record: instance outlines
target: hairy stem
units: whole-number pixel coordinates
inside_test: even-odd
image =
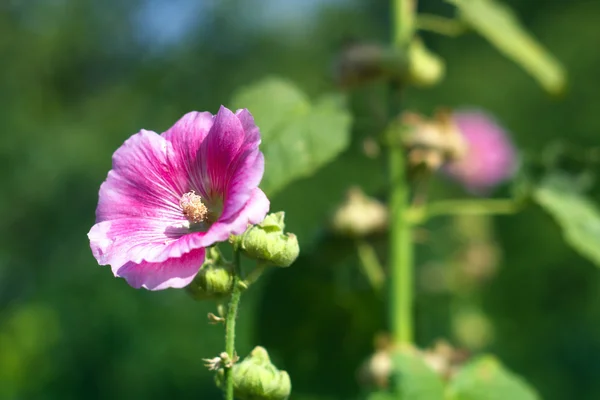
[[[235,327],[238,308],[243,288],[240,275],[240,252],[236,250],[234,258],[234,271],[232,292],[228,308],[226,319],[225,350],[232,362],[235,361]],[[234,400],[234,390],[232,369],[231,365],[224,368],[226,387],[225,389],[225,400]]]

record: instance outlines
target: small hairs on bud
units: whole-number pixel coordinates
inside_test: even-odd
[[[287,372],[278,370],[271,362],[267,350],[262,347],[258,346],[241,362],[233,365],[232,370],[234,385],[234,392],[235,398],[242,400],[286,400],[289,396],[291,392],[291,381]],[[224,370],[222,369],[217,372],[216,379],[217,386],[223,388],[225,383],[224,374]]]
[[[195,299],[200,300],[219,299],[231,294],[233,281],[232,276],[232,266],[226,263],[222,258],[217,249],[213,247],[207,250],[205,261],[200,270],[192,282],[186,288],[187,292]]]
[[[285,215],[284,212],[276,212],[268,215],[262,223],[251,226],[241,235],[231,237],[230,241],[233,245],[235,249],[243,251],[249,257],[263,262],[268,265],[280,267],[288,267],[295,261],[299,254],[299,245],[297,237],[293,234],[284,232],[285,225],[284,220]]]

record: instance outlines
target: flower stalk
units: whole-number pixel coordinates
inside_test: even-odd
[[[393,44],[398,47],[408,47],[413,37],[415,25],[417,0],[392,0],[392,8],[393,20],[392,24],[393,40]]]
[[[410,206],[410,189],[407,177],[407,172],[404,152],[400,146],[391,146],[389,152],[389,169],[392,189],[390,198],[391,220],[390,255],[389,316],[391,333],[397,345],[412,344],[414,335],[413,322],[413,247],[411,231],[411,225],[405,215]],[[415,16],[416,0],[392,0],[392,28],[394,45],[399,48],[408,48],[413,37]],[[393,104],[393,115],[400,113],[399,105]],[[392,98],[399,98],[399,93],[394,93]]]
[[[391,231],[390,246],[391,272],[389,301],[391,330],[394,339],[397,344],[411,344],[413,340],[413,320],[412,316],[413,308],[413,249],[411,233],[411,225],[406,217],[405,212],[409,206],[410,193],[406,176],[404,157],[401,149],[392,149],[390,156],[390,166],[391,178],[393,183],[390,203],[391,209]]]
[[[235,328],[238,308],[242,292],[244,287],[241,281],[240,273],[241,267],[240,263],[241,259],[239,250],[234,252],[234,270],[232,291],[227,313],[226,320],[225,345],[225,350],[231,360],[235,360]],[[224,366],[225,382],[225,400],[234,400],[234,384],[232,371],[233,365]]]

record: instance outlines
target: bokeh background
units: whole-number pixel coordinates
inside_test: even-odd
[[[386,42],[389,37],[389,4],[382,0],[220,0],[2,0],[0,10],[0,399],[220,399],[209,372],[202,365],[202,358],[215,356],[223,347],[222,328],[206,324],[206,315],[215,305],[195,302],[183,291],[171,290],[154,293],[130,288],[92,258],[86,234],[93,224],[98,189],[110,168],[112,152],[129,136],[142,128],[162,132],[188,110],[217,111],[219,104],[228,105],[234,89],[273,74],[290,79],[312,97],[333,89],[332,59],[347,38]],[[543,211],[532,206],[521,214],[487,220],[445,218],[428,225],[418,253],[417,342],[425,348],[441,337],[475,352],[494,351],[509,368],[525,377],[547,399],[600,399],[600,270],[565,245],[556,224]],[[241,355],[260,343],[268,348],[276,364],[290,373],[294,384],[293,400],[350,399],[359,391],[355,370],[373,350],[373,336],[385,329],[384,304],[361,275],[352,242],[332,238],[322,226],[351,185],[358,185],[371,195],[384,196],[384,160],[367,158],[362,150],[363,140],[382,131],[386,117],[385,87],[373,85],[349,93],[354,120],[352,145],[341,157],[311,177],[295,182],[272,199],[273,210],[286,209],[289,230],[299,234],[304,249],[301,257],[291,269],[273,271],[246,295],[242,305],[237,346]],[[566,65],[570,76],[569,91],[560,99],[550,99],[529,76],[475,34],[454,39],[424,33],[427,45],[448,61],[447,79],[435,89],[408,91],[405,106],[428,114],[438,106],[480,106],[496,114],[525,154],[539,155],[547,144],[559,139],[584,148],[600,145],[600,51],[600,2],[595,0],[509,0],[525,25]],[[440,179],[432,185],[435,196],[465,196],[461,189]],[[452,8],[441,0],[421,0],[421,10],[451,16]],[[581,170],[587,166],[575,158],[568,166]],[[372,242],[383,251],[384,238]],[[495,194],[507,195],[507,187]],[[460,265],[476,265],[467,271]]]

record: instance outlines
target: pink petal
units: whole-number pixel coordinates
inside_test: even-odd
[[[177,167],[179,170],[184,171],[189,181],[189,188],[197,191],[199,195],[206,198],[207,194],[205,190],[200,168],[201,162],[198,158],[199,150],[202,143],[213,125],[214,118],[212,114],[208,112],[188,112],[168,130],[161,135],[172,144],[174,150],[178,156],[177,158],[180,163]]]
[[[225,107],[221,107],[215,118],[214,123],[200,149],[200,160],[205,183],[210,189],[209,197],[223,200],[221,219],[228,219],[237,214],[248,201],[254,188],[258,186],[264,172],[264,159],[259,150],[260,138],[259,132],[248,110],[239,110],[237,116]]]
[[[256,188],[251,193],[251,197],[244,206],[234,217],[227,220],[220,220],[210,226],[207,232],[188,233],[187,222],[175,224],[168,220],[154,219],[127,218],[109,221],[104,221],[94,225],[88,234],[93,254],[100,265],[111,265],[114,271],[130,261],[136,264],[144,262],[158,263],[163,262],[170,258],[180,257],[196,249],[209,246],[219,242],[228,240],[230,234],[240,234],[247,228],[248,224],[255,224],[261,222],[267,214],[270,204],[265,194],[260,189]]]
[[[123,218],[115,220],[103,221],[94,225],[88,234],[92,251],[94,256],[100,265],[110,265],[114,268],[118,268],[128,262],[140,263],[144,261],[153,262],[161,262],[173,257],[178,257],[190,251],[196,247],[190,247],[185,239],[179,241],[187,232],[187,221],[178,225],[173,223],[169,220],[148,218]]]
[[[511,177],[515,173],[517,161],[515,149],[508,135],[500,125],[489,115],[484,112],[475,110],[458,112],[453,114],[454,121],[466,140],[468,147],[468,152],[464,158],[446,166],[446,172],[452,177],[463,184],[471,193],[484,195],[489,193],[491,189]]]
[[[241,109],[236,111],[236,115],[240,121],[245,132],[247,137],[248,137],[249,141],[256,142],[260,143],[261,138],[260,137],[260,133],[259,129],[256,125],[253,117],[251,113],[246,109]]]
[[[250,198],[236,219],[247,220],[247,224],[257,224],[262,222],[265,218],[270,208],[270,201],[262,190],[258,188],[254,188]],[[233,233],[235,234],[239,234],[243,232],[236,228]]]
[[[125,278],[129,285],[135,288],[145,288],[151,290],[160,290],[168,288],[181,288],[189,284],[194,278],[198,272],[204,261],[205,253],[205,249],[201,248],[192,251],[180,257],[171,258],[159,263],[155,263],[143,262],[138,264],[131,262],[124,265],[115,271],[115,276],[121,277]]]
[[[207,232],[203,233],[201,238],[195,240],[201,240],[202,246],[207,246],[222,241],[227,240],[231,234],[238,235],[244,232],[247,228],[249,224],[256,224],[262,222],[269,210],[270,202],[262,190],[256,188],[251,191],[251,196],[241,210],[235,215],[227,219],[221,219],[211,226]]]
[[[187,186],[185,172],[177,167],[177,156],[169,142],[154,132],[143,130],[127,140],[113,155],[113,168],[108,174],[106,181],[101,185],[96,213],[97,222],[121,218],[166,218],[175,221],[185,221],[178,203],[180,198]]]
[[[239,211],[249,200],[251,196],[252,190],[256,188],[261,181],[264,170],[264,157],[262,153],[254,150],[249,150],[236,160],[236,165],[228,184],[225,196],[225,200],[222,213],[220,219],[229,219],[235,216]]]

